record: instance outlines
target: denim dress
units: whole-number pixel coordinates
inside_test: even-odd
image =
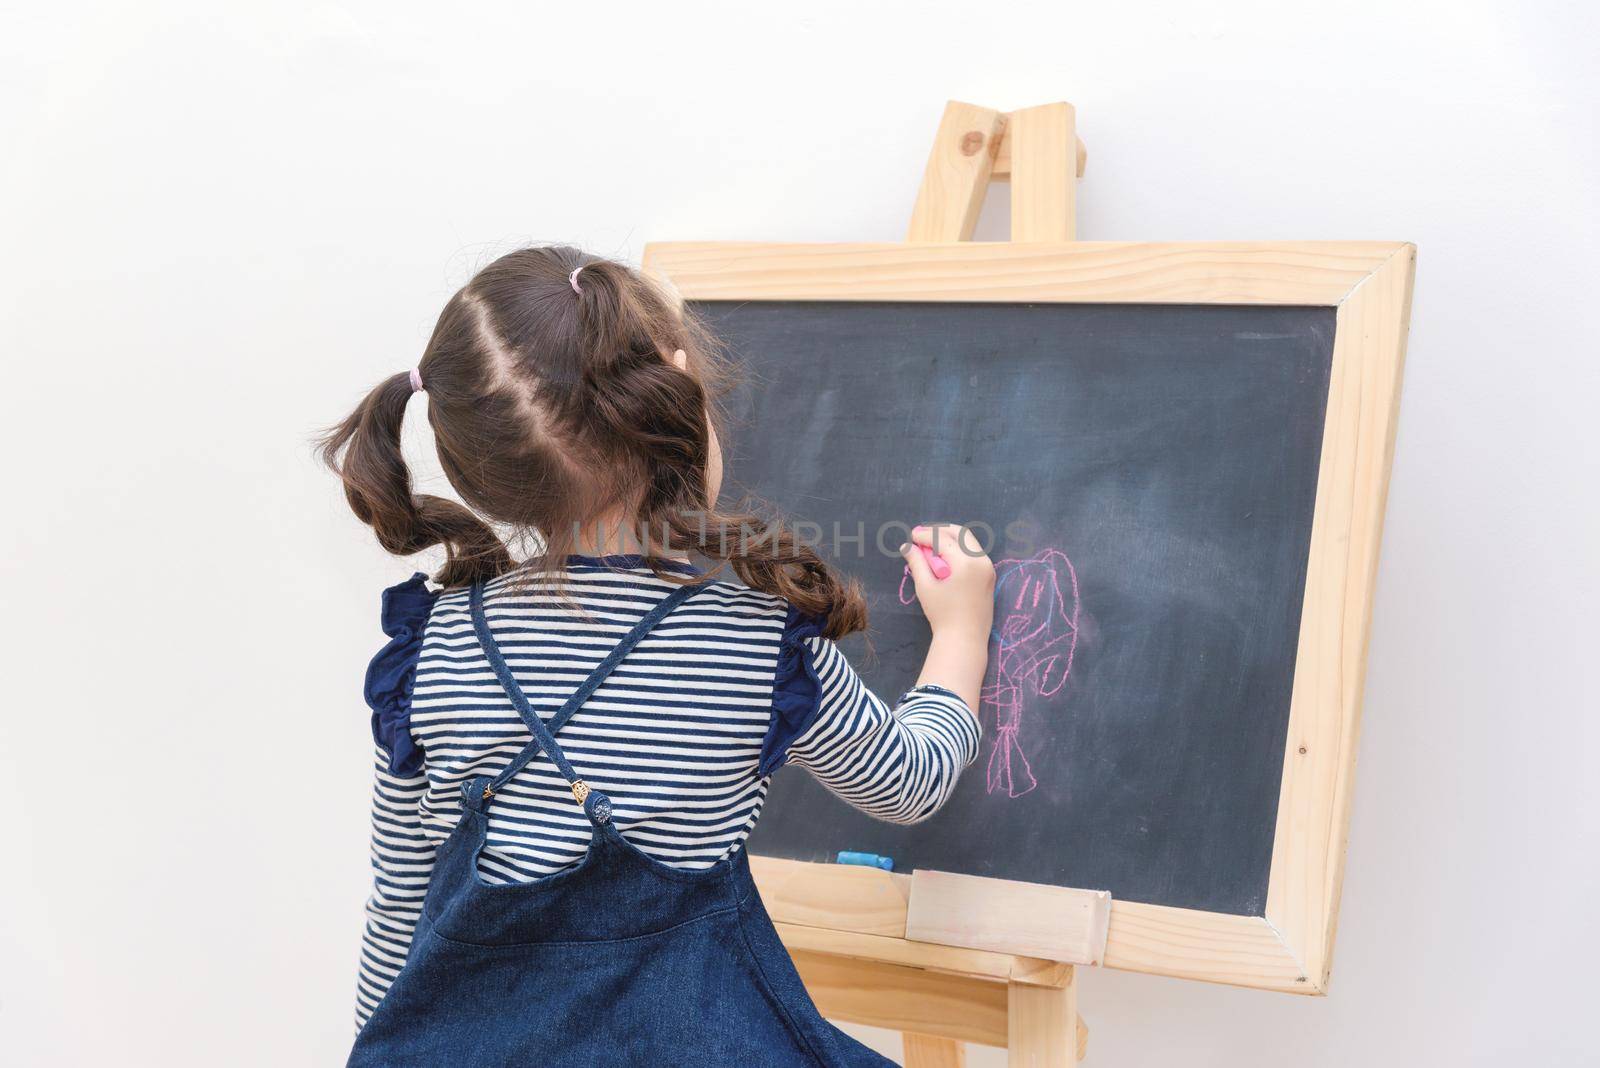
[[[532,709],[487,625],[481,583],[471,590],[472,621],[480,647],[533,738],[498,775],[465,783],[463,816],[440,850],[405,965],[357,1037],[349,1066],[655,1065],[756,1066],[893,1064],[821,1019],[760,901],[743,848],[706,869],[686,870],[658,862],[624,839],[612,824],[610,799],[585,783],[554,737],[653,626],[705,586],[684,586],[669,594],[640,620],[546,724]],[[594,829],[587,853],[577,865],[531,883],[488,884],[477,870],[496,793],[523,767],[541,757],[556,765]]]

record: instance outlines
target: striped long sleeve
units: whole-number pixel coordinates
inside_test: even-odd
[[[665,618],[566,724],[560,742],[586,779],[612,799],[614,826],[633,844],[660,862],[687,869],[706,868],[739,847],[755,824],[766,796],[771,764],[800,763],[841,796],[876,817],[909,824],[936,812],[977,750],[978,724],[958,696],[931,687],[911,691],[893,712],[866,689],[834,644],[791,629],[792,608],[776,596],[717,582]],[[368,673],[376,752],[371,844],[374,884],[367,906],[355,1011],[358,1029],[366,1024],[405,966],[436,859],[460,812],[460,784],[478,775],[496,775],[529,738],[528,730],[478,646],[464,588],[429,594],[419,575],[385,593],[385,632],[392,637]],[[534,709],[547,720],[634,624],[674,586],[634,560],[571,557],[563,593],[503,577],[488,584],[485,610]],[[589,845],[589,827],[553,764],[540,759],[511,779],[491,812],[477,870],[488,884],[528,882],[578,863]],[[794,731],[775,741],[778,662],[802,673],[788,677]],[[788,654],[804,649],[804,665]]]
[[[802,766],[840,798],[875,818],[898,824],[914,824],[934,814],[951,795],[962,770],[976,758],[980,736],[979,723],[960,696],[940,687],[922,686],[909,691],[894,710],[868,689],[834,643],[824,638],[807,638],[821,692],[817,719],[789,747],[787,762]]]
[[[404,964],[433,869],[437,842],[426,836],[420,814],[429,779],[422,770],[409,778],[389,772],[389,753],[382,746],[377,747],[372,814],[371,857],[374,874],[373,890],[368,900],[357,986],[356,1027],[360,1031]]]

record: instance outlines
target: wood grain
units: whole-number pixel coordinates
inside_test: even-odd
[[[1074,108],[1069,103],[1054,103],[1011,112],[1006,121],[1006,140],[1011,146],[1011,201],[1010,238],[1012,242],[1071,242],[1076,236],[1077,167],[1076,162],[1076,124]]]
[[[1346,849],[1373,600],[1398,413],[1415,258],[1414,245],[1397,248],[1337,309],[1334,351],[1291,706],[1265,917],[1300,962],[1311,988],[1324,993],[1329,983]]]
[[[1303,968],[1280,935],[1263,917],[1228,915],[1135,902],[1113,900],[1104,967],[1299,994],[1314,994],[1320,992],[1307,981]]]
[[[904,937],[911,877],[860,866],[811,863],[750,855],[751,870],[768,913],[775,922],[847,932],[898,937]]]
[[[976,950],[899,938],[778,922],[774,925],[788,950],[818,953],[898,964],[954,974],[1035,985],[1058,986],[1067,982],[1072,966],[1057,961]]]
[[[1054,960],[1073,964],[1098,965],[1105,953],[1111,901],[1109,893],[918,869],[912,877],[905,933],[908,939]]]
[[[980,213],[1004,121],[999,111],[953,100],[946,105],[917,195],[906,241],[962,241],[970,238]]]
[[[1075,243],[783,244],[731,242],[651,243],[643,256],[646,271],[666,279],[684,299],[712,301],[789,300],[1170,303],[1334,306],[1402,247],[1396,242]]]
[[[1077,985],[1074,981],[1060,988],[1045,988],[1013,985],[1009,989],[1008,1068],[1073,1068],[1079,1061],[1080,1021],[1077,1012]]]
[[[1011,143],[1009,123],[1002,131],[990,177],[991,181],[1009,181],[1011,173]],[[1075,140],[1075,176],[1081,178],[1086,173],[1087,149],[1080,135]]]
[[[897,934],[850,931],[849,926],[893,927],[883,919],[892,913],[875,893],[864,900],[856,895],[866,880],[838,881],[839,866],[751,856],[755,878],[771,913],[775,895],[783,902],[774,916],[779,934],[791,952],[807,952],[1032,985],[1060,985],[1070,973],[1071,964],[1023,956],[912,940]],[[1218,914],[1134,902],[1112,901],[1102,964],[1106,967],[1301,994],[1320,993],[1280,934],[1264,918]],[[998,886],[983,907],[1004,915],[1023,907]],[[889,886],[910,888],[910,880],[903,882],[879,880]],[[804,924],[779,918],[803,916]],[[889,875],[860,868],[862,875]]]
[[[1006,1046],[1008,1033],[1008,984],[956,976],[909,967],[800,951],[790,954],[803,981],[820,1012],[829,1019],[994,1046]]]
[[[902,1035],[904,1055],[903,1062],[906,1068],[963,1068],[966,1064],[965,1047],[962,1043],[952,1039],[907,1032]]]

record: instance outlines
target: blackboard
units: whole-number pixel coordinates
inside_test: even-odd
[[[711,301],[694,304],[742,363],[746,379],[729,401],[728,482],[770,500],[817,539],[838,565],[862,578],[871,596],[870,650],[856,637],[843,644],[867,682],[890,702],[915,679],[929,632],[916,605],[903,603],[900,561],[877,550],[903,541],[902,521],[951,520],[994,532],[991,553],[1001,568],[997,625],[1011,636],[994,646],[981,752],[947,807],[922,825],[882,825],[849,809],[798,769],[780,770],[749,848],[756,854],[827,861],[841,848],[891,855],[900,871],[922,868],[1109,891],[1114,898],[1259,917],[1265,905],[1333,348],[1334,307],[1196,305]]]

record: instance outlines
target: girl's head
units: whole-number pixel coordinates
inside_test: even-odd
[[[389,552],[406,556],[442,544],[448,559],[437,580],[450,587],[505,573],[517,565],[496,527],[517,539],[534,534],[545,558],[557,564],[583,540],[622,532],[647,557],[691,551],[728,564],[751,587],[784,597],[804,612],[827,614],[829,637],[864,629],[867,614],[861,594],[780,523],[741,510],[718,512],[721,460],[715,428],[727,371],[713,340],[700,324],[636,271],[567,247],[536,247],[507,254],[487,266],[447,302],[414,373],[402,370],[379,383],[349,417],[322,438],[321,455],[342,478],[350,505]],[[420,379],[442,469],[466,505],[414,492],[401,450],[401,427],[416,377]]]

